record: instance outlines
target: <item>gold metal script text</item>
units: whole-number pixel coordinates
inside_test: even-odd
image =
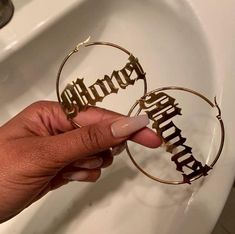
[[[203,166],[202,163],[195,159],[195,158],[192,154],[192,148],[184,144],[186,142],[186,138],[182,137],[180,129],[176,127],[172,120],[172,118],[178,115],[182,115],[181,110],[175,102],[175,99],[168,95],[163,92],[159,92],[157,93],[152,93],[145,98],[140,100],[140,105],[141,109],[145,110],[148,116],[153,122],[152,126],[161,137],[166,145],[166,151],[172,154],[171,160],[176,163],[176,170],[182,172],[183,179],[185,183],[190,183],[190,179],[191,179],[200,175],[206,176],[208,171],[212,168],[207,165]],[[189,169],[189,173],[184,172],[185,167]]]
[[[124,89],[130,85],[134,85],[135,81],[141,79],[145,80],[145,74],[142,69],[138,62],[138,59],[131,55],[128,57],[129,62],[120,70],[114,70],[110,76],[106,75],[102,79],[98,79],[94,84],[88,87],[84,83],[84,79],[77,78],[77,80],[71,84],[68,84],[64,90],[61,95],[62,104],[66,113],[69,118],[75,117],[77,113],[77,108],[80,112],[85,109],[90,105],[94,106],[97,102],[101,102],[105,97],[113,93],[118,93],[119,88]]]

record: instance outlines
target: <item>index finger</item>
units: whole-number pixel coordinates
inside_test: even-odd
[[[113,119],[117,119],[124,116],[120,114],[106,109],[95,107],[89,107],[84,111],[80,111],[77,115],[73,120],[80,126],[85,126],[97,123],[104,120],[112,118]],[[62,132],[73,130],[74,128],[71,123],[67,118],[60,105],[56,102],[48,102],[47,108],[52,109],[46,113],[51,113],[50,118],[50,126]],[[130,139],[135,142],[150,148],[155,148],[161,145],[161,140],[157,133],[150,129],[146,127],[134,134]],[[44,118],[46,116],[41,116]]]

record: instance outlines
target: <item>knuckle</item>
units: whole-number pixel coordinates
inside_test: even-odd
[[[105,137],[103,132],[98,126],[95,125],[87,127],[86,131],[84,131],[81,137],[82,142],[84,146],[85,148],[86,146],[87,151],[91,151],[104,149],[103,148],[103,146],[105,141]]]
[[[45,101],[39,100],[41,101],[37,101],[31,104],[29,107],[34,109],[35,108],[41,108],[47,104],[49,102]]]
[[[54,109],[52,108],[55,104],[56,103],[52,101],[48,101],[40,100],[38,101],[37,101],[33,103],[27,108],[29,111],[34,113],[36,111],[41,111],[48,112],[49,110],[51,111]]]
[[[48,101],[38,101],[36,102],[35,102],[30,105],[25,109],[26,113],[30,116],[35,116],[35,112],[37,113],[43,110],[45,110],[45,107],[49,106],[48,105]]]

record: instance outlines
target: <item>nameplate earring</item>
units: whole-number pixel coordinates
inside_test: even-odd
[[[214,97],[214,103],[201,94],[193,90],[181,87],[169,86],[171,87],[164,87],[148,92],[133,105],[128,114],[129,117],[134,113],[137,115],[142,112],[147,114],[151,122],[151,128],[162,138],[164,150],[168,153],[169,160],[175,167],[175,169],[181,174],[182,180],[172,180],[165,178],[163,179],[153,175],[139,164],[132,153],[126,141],[126,150],[133,164],[145,175],[151,179],[162,183],[176,185],[188,183],[189,184],[199,178],[208,175],[208,172],[211,170],[218,160],[223,149],[225,132],[224,125],[221,116],[221,111]],[[173,91],[184,92],[182,93],[190,95],[195,98],[199,98],[202,102],[208,106],[208,112],[211,110],[215,111],[213,118],[216,120],[219,127],[219,133],[218,133],[220,140],[218,141],[217,150],[214,154],[210,163],[205,163],[201,162],[199,157],[194,154],[192,146],[188,143],[187,139],[184,135],[184,130],[174,122],[178,118],[184,118],[184,110],[179,102],[173,96]],[[203,144],[203,142],[200,138],[197,143],[198,145]],[[199,125],[201,130],[207,126]],[[171,95],[167,94],[166,91],[171,91]],[[153,153],[152,157],[156,157],[158,155]],[[204,120],[202,123],[207,119],[203,113]],[[212,131],[209,135],[213,136],[214,132]],[[202,113],[197,114],[202,116]],[[192,109],[194,108],[192,102]],[[195,133],[192,131],[191,135]],[[212,119],[208,120],[212,122]]]
[[[143,84],[143,94],[147,93],[147,83],[145,73],[137,58],[127,50],[120,46],[113,43],[105,42],[89,42],[89,37],[87,40],[77,45],[64,59],[60,67],[57,75],[56,88],[57,95],[58,101],[61,105],[64,111],[68,118],[74,125],[79,126],[73,119],[77,114],[79,112],[84,110],[90,106],[95,106],[98,102],[102,102],[104,99],[112,94],[116,94],[122,89],[126,89],[130,86],[134,86],[137,81],[142,80]],[[97,78],[93,85],[87,86],[86,83],[86,79],[82,78],[78,78],[71,83],[67,84],[60,94],[60,82],[62,71],[65,65],[71,57],[75,54],[79,52],[82,47],[86,48],[93,46],[104,46],[113,48],[117,49],[121,51],[127,55],[127,60],[125,64],[121,69],[112,71],[111,74],[106,74],[101,78]]]

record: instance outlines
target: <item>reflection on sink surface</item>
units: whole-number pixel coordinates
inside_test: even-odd
[[[43,99],[55,100],[55,78],[59,65],[66,54],[79,42],[91,35],[93,41],[109,41],[119,44],[133,52],[140,60],[147,73],[149,85],[149,89],[167,85],[177,85],[192,88],[211,98],[215,95],[215,89],[221,91],[216,87],[217,82],[214,76],[213,66],[208,45],[199,21],[186,1],[172,1],[154,0],[142,1],[138,0],[118,1],[99,0],[98,4],[90,0],[78,2],[72,10],[58,18],[57,20],[24,46],[0,63],[0,104],[2,109],[1,122],[4,122],[27,105],[36,100]],[[212,229],[211,225],[212,221],[208,220],[207,207],[200,201],[194,204],[194,201],[200,192],[202,184],[208,181],[199,180],[190,186],[169,186],[150,181],[138,173],[123,153],[116,161],[112,167],[106,171],[98,183],[90,185],[79,183],[73,183],[50,194],[14,219],[3,225],[3,233],[15,233],[20,234],[31,233],[56,234],[69,233],[162,233],[181,233],[207,233]],[[75,79],[77,74],[95,69],[104,62],[96,56],[97,63],[90,63],[92,50],[80,60],[73,60],[67,67],[63,79],[67,82]],[[126,114],[131,105],[120,106],[120,98],[115,98],[110,102],[104,106]],[[130,96],[134,95],[134,91],[130,91]],[[194,217],[201,217],[196,222]],[[111,61],[105,65],[109,67]]]

